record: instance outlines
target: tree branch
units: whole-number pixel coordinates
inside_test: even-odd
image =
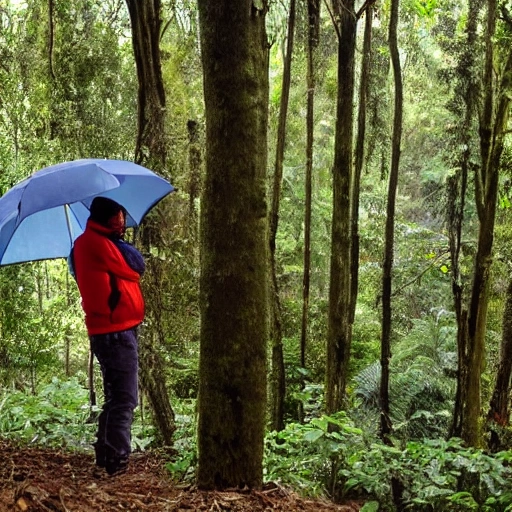
[[[357,12],[356,15],[356,19],[359,20],[363,13],[371,6],[377,1],[375,0],[365,0],[364,4],[361,7]]]
[[[342,36],[341,35],[338,25],[338,24],[335,17],[333,12],[328,3],[327,0],[324,0],[324,2],[329,13],[331,20],[336,31],[336,32],[338,39]]]
[[[417,275],[401,287],[395,290],[392,294],[393,297],[397,295],[406,288],[412,284],[417,281],[429,270],[443,257],[450,253],[449,248],[439,254]]]

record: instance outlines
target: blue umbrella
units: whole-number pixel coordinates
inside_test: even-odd
[[[171,184],[148,169],[128,161],[99,159],[83,159],[50,166],[38,171],[6,192],[0,199],[0,265],[47,259],[67,258],[75,239],[84,231],[89,214],[89,207],[94,197],[99,196],[111,198],[127,209],[127,226],[132,227],[138,225],[151,208],[163,198],[174,190]]]

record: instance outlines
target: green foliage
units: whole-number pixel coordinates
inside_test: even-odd
[[[0,315],[3,341],[1,350],[3,363],[1,371],[2,380],[5,384],[15,377],[19,382],[28,381],[34,386],[37,373],[49,368],[57,362],[57,354],[54,349],[55,317],[42,315],[37,303],[37,292],[34,281],[30,279],[31,275],[27,268],[23,269],[17,267],[2,269],[0,280],[0,292],[4,298]]]
[[[0,310],[0,331],[2,342],[0,346],[0,384],[7,386],[14,384],[19,387],[29,384],[34,392],[39,380],[43,379],[47,382],[54,375],[60,376],[80,369],[84,370],[87,359],[89,342],[83,325],[83,320],[76,285],[70,280],[65,262],[61,261],[49,261],[23,265],[16,265],[0,268],[0,297],[2,298]]]
[[[386,446],[375,439],[365,437],[363,431],[355,427],[346,415],[342,414],[333,417],[322,417],[304,425],[290,424],[280,433],[272,432],[267,437],[265,447],[265,479],[272,481],[277,481],[290,485],[308,495],[326,495],[338,498],[363,497],[369,502],[368,510],[375,510],[377,501],[381,510],[395,511],[391,489],[393,479],[398,479],[404,487],[404,499],[408,509],[416,511],[448,511],[461,510],[506,511],[512,497],[511,470],[509,466],[512,452],[504,452],[494,455],[489,455],[480,450],[464,447],[459,439],[410,442],[402,449]]]
[[[189,148],[190,140],[187,133],[187,123],[193,121],[198,123],[198,130],[200,137],[196,144],[203,145],[204,115],[204,107],[202,98],[197,92],[202,87],[202,79],[200,57],[196,47],[197,26],[196,13],[197,6],[193,2],[187,1],[171,7],[174,12],[169,12],[170,24],[161,39],[162,72],[166,93],[166,115],[167,137],[169,148],[168,154],[170,158],[169,167],[169,176],[172,176],[172,183],[179,189],[188,189],[189,183]]]
[[[10,152],[10,161],[15,163],[18,176],[24,177],[40,167],[61,161],[87,156],[128,157],[132,150],[135,127],[136,103],[136,76],[133,72],[133,60],[132,49],[126,29],[128,25],[127,12],[111,3],[98,3],[81,0],[73,3],[61,2],[55,10],[52,24],[54,31],[50,42],[48,34],[48,11],[38,2],[22,3],[23,9],[5,11],[4,23],[0,27],[0,48],[2,64],[0,71],[0,88],[2,92],[2,122],[0,126],[0,147]]]
[[[282,432],[272,432],[267,435],[265,442],[265,480],[270,481],[277,481],[300,490],[305,494],[316,496],[328,494],[332,496],[339,485],[338,477],[341,471],[349,467],[349,462],[357,451],[364,445],[363,432],[354,426],[345,413],[341,412],[333,416],[324,416],[314,419],[303,425],[294,423],[288,424]]]
[[[170,377],[171,381],[171,388],[174,394],[179,400],[196,398],[199,386],[198,379],[198,363],[197,358],[193,356],[186,358],[174,357],[171,363]]]
[[[374,307],[362,301],[358,303],[356,311],[356,318],[354,324],[352,336],[351,357],[351,365],[350,369],[352,377],[356,375],[379,358],[380,352],[380,347],[381,327],[379,319]]]
[[[390,476],[403,477],[411,510],[506,510],[508,483],[497,493],[508,455],[491,457],[464,449],[455,442],[422,440],[445,437],[452,412],[456,355],[448,241],[444,223],[446,181],[458,170],[462,142],[460,138],[464,111],[461,93],[466,80],[475,80],[478,70],[464,67],[466,5],[448,0],[408,0],[401,5],[400,45],[404,76],[404,120],[397,208],[393,293],[393,351],[390,388],[392,420],[399,449],[384,447],[369,435],[377,429],[379,414],[380,297],[392,96],[387,41],[387,2],[382,5],[374,26],[365,165],[359,210],[360,260],[359,294],[352,340],[349,417],[321,418],[328,305],[332,192],[331,180],[338,87],[336,33],[325,9],[321,22],[321,38],[316,52],[311,277],[306,368],[299,366],[303,266],[306,63],[304,48],[305,14],[300,8],[292,75],[277,247],[278,276],[283,310],[283,331],[287,382],[286,419],[295,422],[301,404],[308,422],[304,425],[290,424],[282,433],[269,433],[266,442],[266,475],[315,494],[341,495],[364,493],[374,497],[382,507],[391,507]],[[136,130],[137,84],[127,11],[123,3],[82,0],[55,5],[53,49],[50,61],[47,6],[41,2],[3,2],[0,17],[0,194],[42,165],[91,155],[131,158]],[[166,138],[170,147],[167,170],[180,190],[159,211],[154,234],[163,240],[150,253],[156,282],[147,283],[147,302],[155,313],[149,322],[161,341],[160,350],[167,366],[165,378],[177,412],[176,457],[168,466],[175,477],[192,482],[196,460],[194,399],[197,393],[199,338],[198,287],[199,247],[195,223],[188,218],[189,142],[185,128],[188,120],[198,121],[198,148],[204,150],[204,113],[196,4],[191,0],[163,4],[161,45],[166,97]],[[85,390],[78,384],[86,369],[88,343],[76,288],[65,284],[66,272],[55,263],[0,268],[0,432],[20,440],[81,447],[94,427],[84,422],[87,412]],[[509,144],[504,150],[500,200],[488,317],[487,354],[482,381],[483,404],[487,403],[498,362],[504,292],[509,281],[511,231],[509,225],[511,153]],[[287,10],[285,4],[273,1],[267,21],[272,45],[270,54],[269,169],[272,165],[282,81],[282,59]],[[461,258],[462,285],[470,278],[475,252],[476,213],[470,185]],[[134,445],[142,450],[153,443],[153,427],[137,420],[133,427]],[[496,37],[496,71],[502,54],[510,47],[509,34],[499,19]],[[57,380],[67,372],[78,376],[74,385]],[[469,150],[477,155],[477,130],[474,126]],[[377,501],[369,501],[363,510],[377,510]]]
[[[396,355],[393,361],[400,369],[411,368],[415,367],[436,376],[455,375],[457,361],[456,328],[454,314],[441,308],[432,310],[428,316],[412,320],[413,327],[395,346]]]
[[[395,511],[391,490],[393,477],[399,480],[403,486],[405,503],[409,509],[417,511],[450,511],[480,510],[486,512],[507,512],[512,495],[511,451],[489,455],[480,450],[464,447],[459,439],[408,442],[403,449],[386,446],[356,426],[344,412],[335,415],[315,418],[303,425],[291,423],[281,432],[268,432],[265,442],[264,476],[266,481],[275,481],[288,485],[309,496],[328,496],[336,499],[357,497],[366,500],[365,510]],[[3,393],[0,397],[0,435],[26,443],[37,443],[58,447],[65,446],[69,449],[83,449],[92,441],[95,424],[88,422],[89,414],[87,391],[76,379],[61,381],[55,378],[35,396],[20,392]],[[176,401],[176,454],[166,466],[176,480],[193,483],[197,458],[195,441],[196,429],[195,400]],[[152,443],[151,429],[145,428],[138,417],[134,427],[134,448],[143,450]]]
[[[443,437],[447,434],[451,418],[455,388],[455,381],[457,357],[455,340],[456,334],[453,315],[441,309],[432,311],[430,316],[413,321],[413,328],[393,346],[394,356],[391,360],[389,389],[391,416],[396,436],[403,441],[417,439]],[[353,415],[366,424],[369,429],[377,427],[380,410],[380,363],[376,362],[360,371],[355,377]]]
[[[393,510],[390,492],[392,478],[398,479],[405,488],[404,496],[411,509],[417,511],[437,510],[435,511],[470,510],[470,508],[452,508],[455,506],[466,507],[471,503],[478,503],[482,510],[505,510],[504,504],[511,498],[510,471],[506,459],[510,458],[510,452],[491,456],[479,450],[463,447],[459,439],[452,439],[448,441],[437,440],[409,443],[404,450],[376,445],[362,454],[358,463],[353,466],[354,470],[346,484],[345,490],[363,488],[372,495],[378,497],[380,502],[386,506],[385,510]],[[464,486],[469,480],[467,475],[471,475],[471,487]],[[495,509],[488,506],[492,503],[496,505]]]
[[[19,391],[5,391],[0,394],[0,435],[25,443],[33,443],[56,447],[64,446],[73,449],[82,448],[92,440],[94,425],[87,422],[90,412],[88,404],[88,392],[79,382],[76,378],[66,381],[61,381],[54,377],[50,383],[42,387],[38,394],[30,394]]]
[[[89,390],[84,387],[85,376],[81,375],[67,380],[62,380],[54,376],[48,384],[40,387],[35,394],[24,391],[4,390],[0,391],[0,436],[14,440],[24,444],[37,444],[50,447],[83,450],[89,449],[94,439],[97,427],[95,419],[100,410],[96,407],[91,408],[89,402]],[[148,448],[154,440],[154,427],[143,423],[139,408],[137,409],[132,427],[132,449],[143,451]]]
[[[175,480],[193,483],[197,461],[196,428],[196,400],[180,400],[175,402],[176,439],[174,446],[176,454],[171,461],[166,464],[166,468]]]

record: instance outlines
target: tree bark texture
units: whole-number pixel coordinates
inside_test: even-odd
[[[162,78],[159,39],[161,24],[161,0],[126,0],[131,20],[133,46],[138,78],[138,117],[137,136],[135,152],[135,162],[143,164],[158,172],[164,171],[166,165],[167,151],[164,126],[165,114],[165,92]]]
[[[306,367],[306,355],[310,288],[311,259],[311,227],[312,205],[312,187],[313,165],[314,121],[315,71],[314,57],[315,49],[318,45],[319,36],[320,4],[319,0],[308,0],[308,37],[307,60],[307,94],[306,137],[306,161],[305,194],[304,241],[303,295],[300,353],[300,363],[302,367]]]
[[[510,104],[510,77],[512,62],[512,52],[508,56],[495,99],[496,86],[493,69],[494,63],[493,41],[495,29],[496,0],[489,0],[487,13],[488,19],[486,35],[486,64],[483,87],[486,94],[484,101],[484,111],[480,117],[481,164],[475,177],[476,186],[475,195],[479,217],[479,227],[477,251],[475,262],[470,302],[468,310],[467,344],[468,350],[467,393],[463,411],[462,438],[469,446],[478,446],[480,442],[481,376],[484,355],[489,283],[492,260],[492,254],[499,179],[499,168],[503,147],[504,133],[508,120]]]
[[[348,374],[351,341],[350,336],[351,329],[350,318],[351,226],[350,189],[353,176],[353,126],[356,20],[353,0],[348,0],[341,2],[335,1],[334,11],[339,13],[338,82],[337,111],[333,173],[333,212],[332,216],[330,278],[328,328],[327,339],[326,396],[326,410],[329,415],[341,409],[343,404]]]
[[[470,0],[466,29],[467,36],[466,49],[461,59],[459,76],[460,84],[458,88],[463,98],[465,108],[460,133],[460,140],[456,141],[460,147],[465,148],[455,164],[456,172],[448,181],[448,226],[451,266],[451,281],[457,325],[457,351],[458,355],[457,384],[452,422],[449,437],[461,437],[467,388],[468,354],[467,339],[467,318],[468,312],[465,300],[465,288],[463,284],[459,263],[461,249],[462,231],[467,188],[471,157],[471,127],[474,115],[474,106],[479,85],[475,77],[475,61],[479,4],[478,0]]]
[[[159,43],[161,22],[160,18],[161,0],[126,0],[130,16],[132,32],[132,41],[138,77],[138,109],[137,136],[135,152],[135,162],[165,175],[167,155],[167,147],[165,137],[165,96],[161,68]],[[143,283],[146,300],[146,320],[154,331],[143,333],[140,338],[140,358],[139,362],[142,388],[147,395],[162,439],[166,445],[172,444],[172,436],[175,429],[174,414],[166,388],[164,366],[157,344],[163,344],[165,335],[158,328],[161,312],[158,306],[158,293],[152,293],[160,288],[151,285],[157,278],[154,270],[159,266],[149,261]],[[158,227],[150,225],[151,220],[147,219],[143,223],[141,238],[146,254],[150,254],[150,248],[154,241],[150,234],[159,231]]]
[[[198,484],[201,488],[260,487],[262,483],[263,444],[266,415],[266,344],[269,332],[268,323],[269,243],[266,192],[268,80],[268,46],[265,29],[266,3],[247,0],[198,0],[199,11],[206,120],[206,175],[202,200],[200,232],[201,249],[200,305],[201,313],[198,418]]]
[[[172,446],[173,442],[173,435],[176,429],[175,420],[175,415],[169,400],[169,391],[166,386],[165,377],[166,374],[163,359],[160,354],[156,351],[157,339],[147,339],[147,335],[156,338],[155,334],[147,330],[142,332],[140,339],[143,340],[140,361],[140,374],[141,384],[150,402],[154,423],[157,427],[160,440],[164,446]]]
[[[269,241],[271,264],[271,320],[272,363],[271,374],[271,429],[278,431],[284,429],[284,405],[286,389],[282,333],[281,307],[277,275],[275,250],[278,225],[286,136],[286,126],[291,78],[291,67],[293,51],[295,20],[295,0],[291,0],[288,22],[287,41],[284,64],[277,137],[276,154],[274,169]]]
[[[165,345],[166,335],[165,328],[162,322],[162,312],[165,308],[162,300],[163,296],[162,290],[164,286],[165,279],[163,274],[165,270],[163,262],[157,258],[151,258],[147,260],[146,269],[142,284],[144,295],[146,299],[146,320],[140,331],[139,342],[139,352],[140,380],[141,386],[149,401],[155,425],[158,429],[160,439],[165,446],[172,446],[174,433],[176,429],[175,416],[170,400],[170,392],[167,387],[165,365],[161,352]],[[143,227],[142,234],[143,244],[146,253],[149,253],[150,242],[144,238],[152,231]]]
[[[510,382],[512,371],[512,280],[510,280],[507,291],[502,325],[502,335],[499,367],[487,417],[487,420],[491,431],[490,434],[489,448],[494,452],[506,448],[502,446],[498,433],[493,428],[494,424],[503,427],[508,426],[510,421]]]
[[[198,217],[197,213],[196,200],[200,197],[201,181],[201,176],[202,158],[200,146],[200,139],[198,131],[198,123],[192,119],[187,122],[187,127],[189,138],[189,218],[188,227],[190,235],[195,239],[197,235]]]
[[[507,291],[503,321],[501,351],[499,368],[487,418],[489,422],[493,422],[503,426],[509,426],[510,412],[509,407],[510,379],[512,368],[512,281],[510,281]],[[496,110],[496,122],[494,128],[494,142],[490,159],[493,166],[499,168],[504,145],[504,137],[507,129],[510,112],[512,85],[512,50],[511,48],[503,72],[499,90],[498,106]],[[491,432],[489,445],[491,449],[496,451],[502,448],[495,432]]]
[[[357,126],[357,133],[354,169],[354,178],[351,193],[352,212],[351,217],[351,283],[350,304],[351,324],[354,323],[358,292],[359,274],[359,219],[360,185],[365,153],[367,109],[367,100],[369,96],[370,80],[371,55],[372,39],[372,26],[374,11],[373,4],[369,4],[366,9],[365,14],[365,22],[359,91],[359,98]]]
[[[389,398],[389,365],[391,357],[391,329],[392,313],[391,302],[394,241],[394,229],[396,202],[401,144],[403,108],[403,87],[397,38],[397,30],[399,11],[399,0],[392,0],[389,31],[389,46],[394,78],[394,112],[391,155],[391,160],[388,189],[385,234],[385,243],[383,263],[382,294],[382,324],[381,347],[381,382],[380,391],[381,413],[380,436],[385,442],[389,442],[389,438],[392,428],[390,417]]]

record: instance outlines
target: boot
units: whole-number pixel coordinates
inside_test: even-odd
[[[104,444],[99,441],[97,441],[93,444],[95,451],[95,464],[100,468],[105,468],[106,466],[106,449]]]
[[[108,446],[106,450],[105,467],[106,470],[109,475],[120,474],[124,473],[127,469],[129,456],[128,454],[120,455]]]
[[[125,473],[127,469],[128,465],[128,455],[123,457],[117,457],[107,458],[105,467],[108,474],[112,476],[112,475],[116,475]]]

